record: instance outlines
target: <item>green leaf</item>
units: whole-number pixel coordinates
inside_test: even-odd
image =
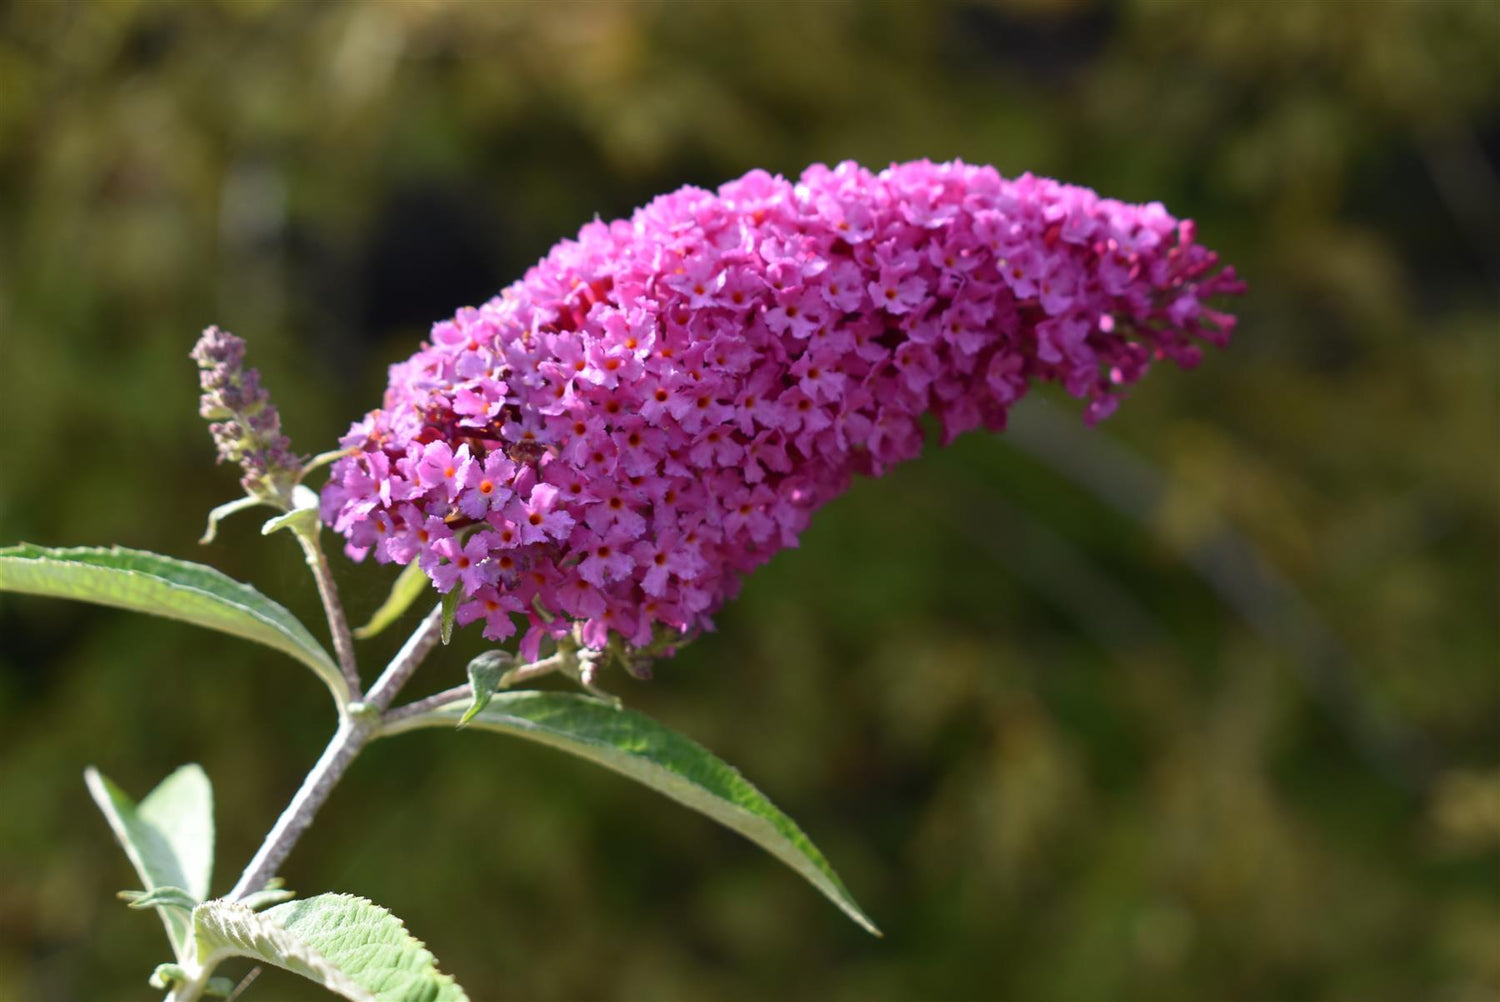
[[[474,658],[466,668],[472,692],[470,705],[459,720],[456,726],[463,727],[488,705],[501,682],[507,668],[514,664],[514,658],[509,652],[497,650],[486,652]]]
[[[147,896],[169,889],[181,889],[196,903],[207,897],[211,880],[213,847],[212,788],[206,776],[198,765],[185,765],[166,778],[139,805],[93,767],[85,771],[86,784],[145,887]],[[188,916],[179,908],[163,904],[156,908],[180,959],[188,941]]]
[[[235,982],[229,978],[219,977],[210,978],[204,992],[205,997],[216,998],[228,998],[234,990],[236,986]]]
[[[212,542],[216,536],[218,522],[231,515],[246,509],[267,503],[262,499],[248,496],[239,498],[218,506],[211,510],[208,517],[205,532],[199,540],[199,544],[207,544]]]
[[[170,989],[189,980],[189,975],[182,965],[174,963],[165,963],[157,966],[153,971],[148,983],[154,988],[165,990]]]
[[[319,514],[319,499],[317,494],[305,486],[298,483],[293,490],[291,509],[266,521],[262,526],[261,535],[267,535],[287,527],[300,534],[316,535],[321,525]]]
[[[186,882],[178,886],[199,901],[209,898],[214,859],[215,831],[213,815],[213,794],[211,782],[200,766],[191,764],[180,767],[164,779],[138,806],[140,820],[152,825],[163,833],[179,863]]]
[[[308,631],[290,612],[255,589],[204,565],[119,547],[58,549],[22,544],[0,549],[0,590],[93,602],[184,621],[255,641],[289,654],[313,669],[342,704],[351,696],[338,667]]]
[[[320,525],[318,509],[314,508],[299,508],[268,519],[262,526],[261,535],[269,535],[276,531],[288,528],[300,533],[315,533]]]
[[[395,581],[386,600],[366,624],[353,631],[354,638],[363,640],[377,635],[403,615],[415,600],[428,590],[429,580],[416,561],[405,567]]]
[[[127,906],[134,909],[143,909],[157,907],[170,907],[189,912],[202,900],[177,887],[160,887],[150,891],[120,891],[116,896],[127,902]]]
[[[242,903],[253,910],[258,911],[269,906],[294,899],[297,895],[294,891],[283,889],[272,889],[268,888],[248,894],[242,899]]]
[[[229,957],[244,957],[294,972],[345,998],[362,1002],[467,1002],[467,996],[451,977],[438,972],[434,957],[390,912],[364,899],[346,894],[325,894],[276,906],[256,913],[242,903],[217,900],[201,904],[192,914],[199,970],[208,970]]]
[[[785,815],[736,770],[693,741],[635,711],[617,709],[602,701],[575,694],[520,691],[497,693],[487,707],[472,717],[470,727],[511,734],[571,753],[630,777],[729,827],[771,853],[813,885],[857,923],[876,936],[880,932],[853,899],[826,859],[794,822]],[[456,703],[391,724],[384,733],[395,733],[419,727],[450,726],[466,714],[464,704]]]
[[[302,466],[301,476],[303,477],[321,467],[332,463],[344,456],[359,451],[351,446],[325,452],[313,457]],[[297,487],[303,487],[300,483]]]
[[[456,585],[449,592],[443,595],[442,600],[441,643],[446,646],[451,640],[457,606],[462,593],[461,587]]]

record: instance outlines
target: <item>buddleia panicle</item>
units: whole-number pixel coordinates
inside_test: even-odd
[[[852,163],[809,168],[796,183],[757,170],[712,192],[689,187],[658,198],[628,219],[589,224],[490,301],[437,324],[416,355],[392,367],[384,405],[353,425],[321,499],[324,519],[345,535],[351,557],[419,564],[443,592],[460,589],[459,622],[483,621],[485,636],[501,641],[522,627],[521,654],[533,658],[542,640],[575,630],[588,646],[657,644],[663,634],[701,631],[750,571],[796,541],[814,511],[846,488],[853,474],[877,475],[922,451],[922,416],[935,415],[945,441],[976,426],[1002,430],[1008,409],[1035,383],[1054,382],[1085,402],[1086,421],[1103,419],[1155,360],[1198,364],[1202,344],[1225,345],[1235,321],[1205,300],[1243,290],[1234,273],[1159,204],[1129,205],[1031,174],[1007,180],[990,167],[922,161],[872,173]]]

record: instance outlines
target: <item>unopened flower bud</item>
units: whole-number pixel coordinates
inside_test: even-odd
[[[302,473],[302,460],[291,451],[289,439],[281,432],[279,413],[260,384],[258,371],[244,369],[245,341],[214,326],[205,330],[190,355],[200,366],[200,383],[203,393],[200,402],[200,414],[212,422],[209,427],[220,460],[238,464],[242,470],[242,486],[249,495],[287,509],[292,508],[292,492]]]

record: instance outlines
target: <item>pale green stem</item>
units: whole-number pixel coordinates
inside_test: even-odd
[[[563,650],[548,657],[513,669],[503,675],[497,687],[503,689],[548,673],[564,669],[568,664],[568,655]]]
[[[361,750],[380,730],[379,712],[388,705],[435,644],[441,629],[441,607],[427,616],[371,687],[368,700],[342,706],[338,730],[226,898],[239,901],[260,890],[271,880]],[[322,593],[326,582],[325,600],[337,645],[340,625],[347,644],[347,627],[315,539],[309,541],[299,532]],[[189,978],[175,986],[166,997],[166,1002],[197,1002],[206,990],[213,967],[199,968],[190,962],[184,964]],[[357,674],[354,681],[355,693],[359,693]]]
[[[384,711],[418,666],[440,639],[443,613],[440,603],[428,615],[411,635],[381,675],[371,687],[364,702],[378,711]]]
[[[403,722],[422,715],[429,711],[457,703],[466,703],[473,698],[472,685],[465,683],[387,711],[382,716],[379,737],[409,729]],[[515,668],[505,673],[498,684],[496,689],[504,689],[519,683],[565,668],[569,662],[567,653],[560,651],[550,656]]]
[[[472,698],[473,691],[470,684],[466,683],[420,699],[416,700],[389,711],[382,716],[380,736],[396,732],[401,723],[413,717],[420,716],[431,710],[459,703],[468,703]]]
[[[341,717],[339,727],[331,741],[269,833],[228,896],[229,900],[240,900],[261,889],[273,878],[297,841],[310,825],[317,812],[376,729],[377,721],[371,713],[349,713]]]
[[[351,699],[359,700],[362,690],[354,653],[352,638],[332,576],[331,570],[318,538],[322,526],[315,526],[307,530],[297,529],[293,531],[305,553],[307,563],[315,579],[321,600],[326,612],[335,653],[342,673],[350,689]]]
[[[369,701],[350,704],[342,715],[337,732],[273,828],[229,895],[230,900],[239,900],[261,889],[270,880],[359,752],[379,728],[379,713],[397,693],[434,645],[441,625],[441,609],[435,609],[417,628],[371,688]]]
[[[207,988],[213,969],[209,967],[201,968],[193,967],[187,969],[189,973],[188,980],[176,983],[165,997],[164,1002],[199,1002]]]
[[[215,966],[201,967],[193,963],[183,967],[188,976],[186,980],[175,985],[165,997],[164,1002],[198,1002],[207,990]],[[234,1002],[255,979],[262,968],[257,966],[233,988],[225,1002]]]

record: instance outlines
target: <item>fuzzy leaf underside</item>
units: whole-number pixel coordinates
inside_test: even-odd
[[[207,968],[231,957],[244,957],[291,971],[355,1002],[467,1002],[467,996],[451,977],[440,972],[433,956],[392,913],[364,899],[347,894],[327,894],[281,904],[258,913],[241,903],[218,900],[200,905],[191,915],[199,965]]]
[[[199,902],[209,898],[213,867],[215,838],[212,785],[202,768],[195,764],[180,767],[167,777],[139,803],[137,810],[140,819],[162,831],[179,864],[185,883],[180,886]]]
[[[606,702],[577,694],[523,691],[497,693],[485,707],[470,718],[467,727],[511,734],[568,752],[627,776],[723,824],[762,847],[803,877],[868,932],[881,933],[858,905],[826,859],[800,828],[740,773],[694,741],[635,711],[615,708]],[[465,714],[469,704],[456,703],[401,723],[389,732],[427,726],[453,727]]]
[[[349,698],[348,688],[335,662],[291,612],[250,586],[237,581],[208,566],[137,550],[89,547],[60,549],[21,544],[0,549],[0,590],[89,602],[180,620],[254,641],[284,652],[313,669],[341,702]]]
[[[208,779],[199,766],[187,764],[168,776],[138,805],[116,785],[92,767],[84,772],[87,786],[148,893],[164,888],[181,888],[198,902],[208,896],[212,870],[213,841],[212,792]],[[177,955],[181,957],[188,939],[188,916],[179,908],[157,908]]]

